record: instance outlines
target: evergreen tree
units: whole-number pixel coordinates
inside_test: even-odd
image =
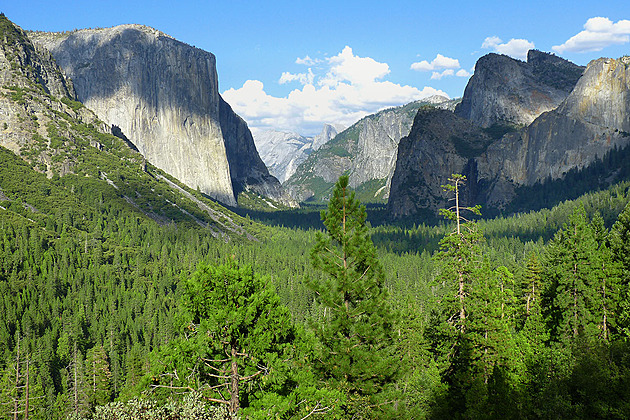
[[[329,381],[334,387],[345,390],[348,394],[347,415],[366,415],[360,407],[366,403],[374,416],[380,409],[376,406],[383,403],[381,396],[388,385],[393,383],[397,376],[399,361],[394,358],[393,333],[396,320],[394,312],[390,309],[384,282],[384,273],[368,231],[365,208],[355,198],[355,193],[348,188],[348,176],[341,176],[336,184],[326,212],[322,211],[321,215],[327,233],[318,232],[315,245],[311,251],[311,257],[314,267],[326,273],[323,279],[309,281],[309,287],[315,292],[316,300],[323,312],[323,316],[314,326],[314,331],[321,344],[321,354],[316,363],[316,368],[324,380]]]
[[[589,223],[583,205],[576,209],[563,229],[556,234],[547,251],[545,266],[548,288],[546,295],[548,300],[547,313],[553,339],[564,342],[573,340],[581,333],[587,338],[608,338],[612,317],[612,309],[618,293],[619,273],[612,261],[612,257],[604,242],[601,223]]]
[[[454,195],[455,206],[442,210],[441,214],[453,221],[455,226],[440,242],[440,250],[434,256],[438,268],[437,277],[440,303],[428,332],[440,369],[442,380],[449,386],[446,392],[438,401],[434,415],[439,417],[457,414],[472,418],[484,417],[489,411],[500,417],[513,415],[514,406],[510,401],[512,383],[516,380],[516,340],[513,334],[515,314],[514,282],[512,273],[504,266],[493,269],[483,254],[482,246],[484,239],[476,223],[465,219],[462,213],[465,209],[479,215],[480,207],[462,207],[459,198],[460,190],[466,179],[463,175],[454,174],[449,180],[453,183],[443,188]]]
[[[218,266],[200,264],[195,272],[187,282],[183,300],[186,311],[186,320],[183,336],[163,347],[153,355],[153,385],[154,389],[177,390],[194,390],[205,393],[207,399],[227,406],[230,415],[236,416],[241,409],[255,404],[255,400],[267,397],[268,392],[288,392],[279,376],[282,366],[282,357],[296,335],[287,308],[281,305],[277,295],[268,285],[269,279],[255,274],[251,267],[239,267],[234,262]]]
[[[110,402],[112,393],[111,386],[111,374],[105,350],[102,345],[97,345],[88,351],[85,362],[88,394],[89,400],[92,407],[106,404]]]
[[[630,337],[630,203],[628,203],[613,226],[608,237],[608,245],[612,253],[614,260],[618,263],[621,270],[619,287],[618,332],[627,338]]]

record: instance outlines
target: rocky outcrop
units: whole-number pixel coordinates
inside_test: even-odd
[[[557,109],[543,114],[524,130],[507,135],[489,147],[487,151],[479,160],[480,176],[488,179],[495,186],[489,191],[488,204],[500,207],[510,199],[510,186],[531,185],[546,179],[559,179],[572,169],[581,169],[604,155],[612,149],[626,146],[630,141],[630,56],[618,60],[602,58],[591,62],[572,92]]]
[[[171,174],[192,188],[196,188],[226,204],[236,205],[235,192],[253,186],[263,190],[279,192],[273,199],[283,199],[278,181],[271,177],[258,156],[247,126],[222,100],[219,94],[214,55],[178,41],[167,35],[149,27],[138,25],[123,25],[112,28],[82,30],[61,34],[32,32],[31,37],[35,43],[49,50],[68,76],[73,80],[78,98],[108,124],[119,127],[124,134],[151,163]],[[253,166],[239,167],[246,164]]]
[[[318,149],[337,135],[339,131],[343,130],[343,127],[329,124],[325,124],[322,129],[321,133],[314,137],[305,137],[295,133],[289,133],[272,130],[268,130],[255,133],[254,138],[255,143],[261,157],[271,173],[283,183],[293,175],[300,164],[314,151]]]
[[[462,101],[455,109],[456,115],[470,120],[483,127],[490,127],[494,125],[528,125],[544,112],[555,109],[569,94],[582,74],[584,68],[554,55],[530,49],[526,63],[504,55],[489,54],[479,59],[475,66],[475,70],[466,87]]]
[[[450,111],[437,109],[422,109],[417,112],[410,134],[400,140],[395,170],[392,178],[390,196],[387,207],[390,215],[395,218],[417,213],[423,209],[435,209],[445,207],[447,198],[441,186],[448,184],[448,178],[454,173],[463,173],[469,176],[474,167],[474,159],[483,153],[492,140],[484,131],[467,120],[457,116]],[[479,193],[475,188],[467,188],[462,198],[463,203],[474,203]]]
[[[393,174],[399,140],[408,134],[418,109],[425,107],[448,106],[449,100],[444,97],[431,97],[424,100],[418,101],[399,107],[384,110],[364,118],[338,135],[319,150],[311,154],[298,168],[295,173],[285,184],[293,197],[300,201],[310,200],[321,201],[326,200],[334,184],[342,173],[349,173],[351,187],[362,191],[364,201],[386,202],[389,193],[390,181]]]
[[[470,204],[479,204],[502,209],[514,198],[515,189],[520,186],[530,186],[549,179],[561,179],[571,170],[584,168],[613,149],[630,145],[630,56],[618,60],[602,59],[592,61],[571,92],[557,108],[542,114],[526,127],[506,134],[497,139],[489,136],[494,130],[483,129],[453,114],[435,111],[419,111],[409,136],[400,141],[395,173],[393,178],[388,209],[395,218],[427,210],[433,213],[446,204],[446,197],[440,187],[452,173],[461,173],[469,177],[464,198]],[[561,80],[557,84],[568,83]]]
[[[0,15],[0,146],[5,147],[29,162],[39,171],[45,173],[51,178],[54,174],[62,175],[72,172],[76,164],[76,155],[67,152],[66,148],[74,148],[72,131],[64,121],[65,126],[61,127],[58,121],[64,118],[76,122],[90,124],[103,132],[108,132],[110,128],[96,120],[96,116],[79,103],[74,101],[76,97],[71,81],[65,78],[49,52],[34,45],[23,30],[8,20],[4,15]]]
[[[0,18],[0,64],[0,83],[4,86],[30,87],[34,80],[47,93],[56,97],[66,97],[74,99],[75,93],[71,82],[65,78],[49,52],[45,49],[37,48],[29,39],[25,31],[12,23],[3,14]]]

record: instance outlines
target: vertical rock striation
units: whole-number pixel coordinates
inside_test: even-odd
[[[279,182],[269,174],[257,153],[247,126],[220,97],[214,55],[178,41],[167,35],[149,27],[138,25],[123,25],[112,28],[79,30],[69,33],[31,33],[33,41],[49,50],[67,75],[73,80],[78,98],[108,124],[118,127],[150,162],[176,177],[192,188],[196,188],[228,205],[236,205],[236,192],[252,185],[275,194],[274,199],[284,198]]]
[[[295,133],[266,130],[255,133],[254,138],[259,154],[271,173],[283,183],[293,175],[300,164],[312,153],[336,136],[338,132],[343,130],[342,126],[338,125],[324,124],[321,133],[314,137],[305,137]]]
[[[618,60],[605,58],[592,61],[572,91],[557,109],[544,113],[525,129],[505,136],[490,146],[487,151],[479,160],[479,169],[481,176],[491,180],[495,187],[489,193],[488,202],[498,206],[510,200],[511,186],[532,185],[547,179],[560,179],[570,170],[583,168],[616,147],[625,147],[630,141],[630,57],[624,57]]]
[[[584,168],[613,149],[630,145],[630,58],[593,60],[574,85],[571,67],[556,57],[530,51],[528,63],[532,68],[515,75],[514,67],[522,68],[525,64],[491,54],[481,59],[476,68],[486,74],[469,83],[462,105],[455,114],[434,110],[419,110],[409,135],[401,140],[388,205],[392,217],[401,217],[427,210],[432,213],[447,203],[439,188],[452,173],[464,173],[468,178],[468,197],[470,204],[483,204],[490,207],[503,208],[514,199],[516,187],[531,186],[549,179],[561,179],[571,170]],[[525,127],[500,135],[491,125],[501,122],[504,115],[510,116],[512,124],[519,115],[529,118],[534,115],[531,101],[524,110],[516,105],[525,103],[513,100],[508,93],[509,89],[497,96],[497,87],[504,81],[511,80],[507,87],[522,97],[533,97],[526,92],[532,87],[531,81],[520,76],[529,71],[547,85],[565,89],[573,85],[572,91],[554,109],[543,112]],[[482,99],[480,107],[461,118],[462,109],[475,104],[475,98]],[[493,80],[488,80],[490,70],[496,73]],[[474,114],[484,108],[488,114]],[[495,67],[487,64],[498,60]],[[488,84],[478,84],[484,78]]]
[[[362,191],[364,200],[384,202],[389,195],[390,183],[394,170],[399,140],[409,133],[418,109],[427,106],[447,107],[454,102],[443,96],[433,96],[402,106],[383,110],[362,119],[338,135],[307,158],[297,169],[294,175],[284,184],[299,201],[310,199],[318,201],[326,199],[338,177],[345,172],[349,173],[351,187]]]

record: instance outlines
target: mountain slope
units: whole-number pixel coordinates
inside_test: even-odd
[[[295,172],[297,168],[312,152],[317,150],[337,135],[344,128],[329,124],[325,124],[322,129],[321,133],[314,137],[305,137],[295,133],[289,133],[270,130],[262,131],[255,133],[254,138],[256,145],[262,159],[265,163],[271,173],[282,183],[289,179]]]
[[[107,201],[107,206],[117,206],[144,219],[151,219],[159,223],[186,222],[201,225],[215,236],[234,237],[252,237],[240,226],[242,219],[193,190],[187,189],[174,178],[153,166],[126,141],[111,134],[111,127],[99,120],[94,113],[75,100],[72,86],[46,50],[36,49],[23,31],[4,16],[0,16],[0,84],[0,145],[2,149],[2,177],[0,187],[8,200],[19,202],[54,220],[61,204],[51,198],[60,194],[65,197],[61,200],[79,203]],[[36,202],[29,202],[31,194],[23,196],[24,184],[35,184],[41,190]],[[23,159],[27,163],[20,166],[8,150]],[[70,188],[70,193],[61,191]]]
[[[108,124],[118,127],[150,162],[181,180],[187,185],[230,205],[235,205],[239,192],[249,190],[270,195],[273,199],[290,204],[290,200],[283,193],[278,181],[271,177],[256,151],[251,134],[246,124],[220,97],[214,55],[178,41],[167,35],[149,27],[138,25],[122,25],[105,29],[89,29],[60,34],[36,32],[29,34],[35,43],[49,50],[67,75],[73,80],[78,98]]]
[[[458,127],[466,120],[470,124],[476,122],[453,115],[418,115],[409,136],[401,141],[388,208],[394,217],[401,217],[425,210],[431,213],[445,205],[446,195],[440,192],[440,187],[452,173],[464,173],[468,178],[467,194],[470,204],[481,204],[494,209],[505,209],[515,199],[525,207],[531,207],[526,198],[516,196],[517,192],[550,181],[563,179],[567,174],[587,167],[615,151],[630,145],[630,56],[618,60],[602,59],[591,62],[571,92],[556,109],[541,114],[528,127],[504,133],[495,126],[484,128],[476,126],[476,132],[455,127],[456,132],[445,131],[445,126]],[[471,132],[474,137],[484,134],[490,136],[481,147],[471,150],[467,147],[458,150],[453,140],[470,141]],[[618,167],[611,167],[603,178],[608,180],[600,187],[617,180],[621,173]],[[439,148],[432,139],[449,140]],[[485,93],[472,92],[473,96],[483,97]],[[445,120],[447,124],[437,124]],[[575,178],[575,182],[585,182]],[[452,147],[444,149],[449,143]]]
[[[529,125],[533,120],[544,112],[554,109],[563,101],[573,88],[583,72],[584,68],[554,55],[534,50],[529,50],[526,63],[504,55],[490,54],[481,57],[475,65],[475,72],[467,84],[462,101],[455,109],[456,115],[470,120],[483,127],[489,127],[495,125]]]
[[[349,173],[351,186],[357,189],[360,199],[367,202],[386,202],[389,192],[389,184],[394,168],[399,140],[409,133],[416,112],[423,106],[449,107],[453,102],[443,97],[432,97],[399,107],[384,110],[364,118],[339,134],[332,140],[308,157],[298,168],[295,173],[284,185],[298,201],[326,201],[334,184],[342,173]]]

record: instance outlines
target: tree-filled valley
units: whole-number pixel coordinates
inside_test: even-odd
[[[257,419],[626,418],[630,417],[630,258],[630,181],[626,148],[616,147],[629,137],[624,130],[598,131],[595,140],[610,147],[587,164],[568,170],[563,178],[546,179],[514,189],[514,200],[492,209],[459,200],[475,183],[454,172],[440,189],[449,204],[439,211],[426,207],[397,221],[390,218],[390,207],[359,202],[367,193],[351,187],[349,173],[343,173],[329,190],[328,203],[291,209],[276,180],[262,169],[234,168],[233,183],[221,184],[240,207],[224,208],[205,187],[192,188],[150,162],[118,128],[105,123],[79,99],[51,55],[31,42],[26,33],[0,14],[0,111],[0,292],[0,416],[7,419]],[[224,155],[265,166],[246,152],[254,145],[245,124],[225,105],[217,117],[225,134]],[[474,129],[470,138],[448,137],[442,145],[474,146],[465,165],[479,158],[490,138]],[[169,50],[208,56],[144,28],[132,27],[125,33],[141,38],[155,36]],[[422,106],[418,120],[457,121],[446,111]],[[31,34],[34,38],[60,40],[70,34]],[[507,139],[515,140],[526,128],[510,127]],[[408,137],[409,157],[421,155]],[[259,190],[272,191],[278,200],[261,196]],[[420,137],[423,127],[411,131]]]
[[[2,403],[6,419],[16,410],[23,419],[28,408],[30,418],[119,418],[110,413],[138,410],[160,417],[168,409],[185,417],[183,405],[203,404],[210,380],[199,373],[193,382],[170,389],[158,387],[161,362],[168,357],[197,357],[172,344],[191,334],[185,316],[187,282],[206,266],[251,271],[249,277],[262,279],[256,286],[279,296],[273,305],[285,308],[292,331],[290,345],[274,350],[278,355],[257,361],[267,369],[260,380],[240,389],[242,417],[302,418],[309,414],[326,418],[372,417],[379,418],[486,418],[624,418],[628,413],[627,306],[630,209],[627,205],[630,186],[624,183],[559,204],[551,209],[464,224],[461,235],[453,235],[454,224],[403,226],[381,225],[369,229],[376,256],[383,268],[382,287],[387,294],[377,294],[391,309],[391,342],[386,365],[395,370],[379,387],[363,392],[329,376],[316,362],[322,348],[314,331],[326,321],[326,308],[311,285],[317,281],[330,281],[330,274],[313,266],[310,254],[325,227],[302,229],[266,225],[232,214],[251,234],[215,237],[210,229],[189,221],[159,223],[129,203],[114,185],[120,181],[135,189],[133,174],[120,173],[113,185],[88,177],[70,176],[47,178],[4,149],[1,164],[2,214],[1,286],[2,290]],[[184,400],[194,387],[196,401]],[[466,307],[466,318],[461,318],[460,307]],[[464,293],[455,287],[462,281]],[[378,363],[363,369],[378,369]],[[294,217],[304,217],[300,209]]]

